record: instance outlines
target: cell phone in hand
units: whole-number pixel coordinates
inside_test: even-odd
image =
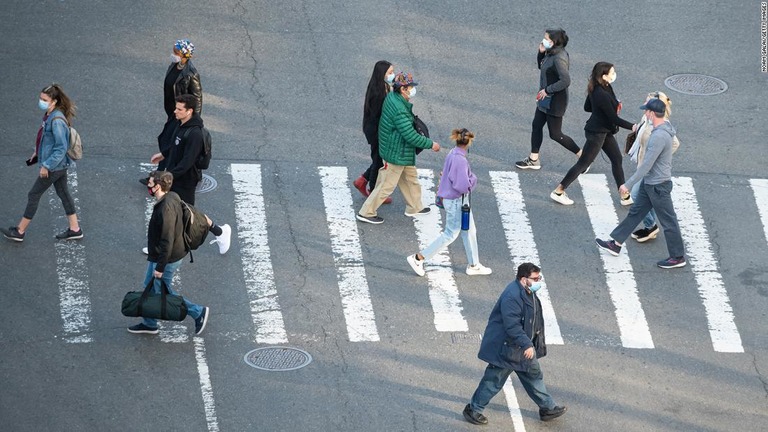
[[[26,160],[25,162],[27,166],[31,166],[37,163],[38,161],[38,156],[35,156],[31,158]]]

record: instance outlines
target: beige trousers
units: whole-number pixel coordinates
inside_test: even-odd
[[[421,186],[418,180],[417,170],[415,166],[404,166],[391,164],[385,161],[384,165],[379,171],[375,188],[364,203],[359,213],[361,216],[370,217],[377,216],[377,209],[381,206],[385,199],[392,194],[396,186],[398,185],[406,203],[405,213],[416,213],[420,211],[424,208],[421,198]]]

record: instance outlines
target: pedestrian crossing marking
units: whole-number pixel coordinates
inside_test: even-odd
[[[768,179],[751,179],[750,182],[758,209],[766,241],[768,242]]]

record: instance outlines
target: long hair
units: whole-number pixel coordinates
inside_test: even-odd
[[[72,100],[68,97],[59,84],[54,83],[41,90],[41,93],[44,93],[49,96],[52,100],[56,102],[56,109],[61,111],[69,123],[76,115],[76,106]]]
[[[388,86],[384,81],[385,75],[387,71],[392,64],[390,62],[383,60],[379,60],[375,65],[367,87],[364,104],[364,121],[374,112],[379,112],[382,106],[372,106],[376,103],[381,104],[383,101],[388,91]]]
[[[602,76],[608,74],[614,66],[613,64],[606,62],[599,62],[594,65],[588,82],[587,93],[591,94],[594,89],[598,86],[607,86],[608,84],[602,78]]]
[[[545,31],[549,36],[553,43],[553,47],[560,47],[564,48],[567,46],[569,39],[564,29],[559,28],[557,29],[549,29]]]
[[[664,117],[668,120],[671,115],[671,100],[666,93],[659,91],[648,94],[648,98],[657,98],[664,102],[666,106],[665,113]]]
[[[464,128],[458,129],[458,128],[452,130],[451,134],[450,139],[456,142],[456,145],[465,146],[471,144],[475,136],[474,133],[470,132],[468,129]]]

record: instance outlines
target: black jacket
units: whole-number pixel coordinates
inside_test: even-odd
[[[617,110],[619,102],[616,98],[612,86],[609,84],[605,86],[597,85],[593,90],[586,98],[584,106],[584,111],[592,113],[585,126],[586,131],[602,133],[609,133],[613,134],[617,133],[620,127],[631,130],[634,124],[618,117]]]
[[[147,260],[156,263],[155,271],[163,272],[166,264],[175,262],[185,257],[186,253],[183,238],[183,225],[181,201],[178,195],[174,192],[169,192],[155,203],[148,227],[147,238],[148,256]]]
[[[195,114],[200,115],[202,111],[203,98],[202,89],[198,72],[190,60],[189,59],[174,83],[174,98],[186,94],[192,94],[197,100],[197,109],[195,110]],[[176,63],[172,63],[167,70],[166,75],[178,64]],[[172,113],[167,115],[172,115]]]
[[[540,107],[538,109],[552,116],[559,117],[564,116],[568,102],[568,88],[571,82],[569,71],[569,54],[561,47],[557,47],[543,53],[539,52],[537,58],[538,66],[540,70],[540,80],[539,89],[544,89],[548,95],[552,98],[549,109],[545,110]]]
[[[171,172],[174,178],[173,185],[182,188],[194,188],[202,177],[202,173],[195,165],[200,156],[203,151],[203,136],[201,128],[203,127],[203,120],[197,114],[193,114],[189,121],[183,124],[176,130],[174,140],[170,148],[163,152],[164,157],[168,158],[167,171]]]

